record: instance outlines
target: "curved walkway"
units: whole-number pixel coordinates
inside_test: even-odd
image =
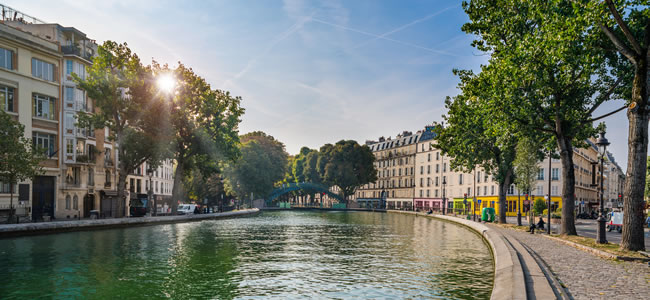
[[[575,299],[646,299],[650,293],[650,267],[646,264],[635,262],[615,261],[601,258],[594,255],[554,240],[520,231],[508,229],[492,225],[487,226],[492,229],[512,237],[526,247],[530,248],[541,260],[543,264],[549,268],[554,277],[567,287],[570,296]]]
[[[209,219],[229,218],[255,214],[260,210],[254,207],[253,209],[248,209],[218,213],[204,214],[195,214],[172,216],[144,217],[122,218],[97,219],[89,220],[80,220],[60,221],[14,224],[0,224],[0,238],[53,233],[86,230],[103,229],[107,229],[119,227],[140,226],[186,222],[197,221]]]

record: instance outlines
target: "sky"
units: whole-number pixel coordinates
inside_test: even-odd
[[[180,62],[192,68],[216,89],[227,90],[243,99],[242,104],[246,111],[240,126],[240,133],[261,130],[285,143],[288,152],[295,155],[303,145],[315,149],[326,143],[334,143],[342,139],[354,139],[361,143],[383,136],[392,137],[405,130],[415,132],[432,122],[443,120],[445,96],[456,96],[458,80],[452,73],[452,69],[471,69],[476,71],[489,60],[488,56],[470,46],[473,37],[461,31],[461,26],[468,21],[459,1],[437,0],[412,1],[400,0],[354,0],[344,1],[270,0],[188,1],[112,0],[95,1],[79,0],[2,0],[3,4],[50,23],[75,27],[100,43],[106,40],[125,42],[147,64],[153,59],[173,66]],[[608,128],[609,149],[624,171],[627,161],[627,118],[624,111],[603,120]],[[595,116],[611,111],[623,105],[621,100],[607,103],[596,111]]]

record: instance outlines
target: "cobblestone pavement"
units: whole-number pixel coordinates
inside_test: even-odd
[[[604,259],[556,241],[537,235],[533,235],[529,233],[488,225],[499,230],[506,230],[509,234],[534,250],[546,263],[558,279],[564,284],[575,299],[646,299],[650,293],[650,265],[636,262],[621,262]]]

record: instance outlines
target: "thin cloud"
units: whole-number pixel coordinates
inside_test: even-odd
[[[422,22],[426,21],[451,9],[456,8],[460,6],[460,4],[448,7],[436,12],[428,15],[419,19],[417,19],[409,23],[403,25],[387,32],[378,36],[363,42],[349,49],[350,50],[356,49],[361,47],[376,40],[385,38],[385,37],[395,33]]]
[[[397,40],[383,36],[367,32],[344,26],[337,24],[332,23],[319,19],[315,18],[311,18],[311,21],[316,22],[335,27],[350,31],[369,36],[397,43],[403,45],[423,50],[434,53],[455,57],[461,57],[455,54],[443,51],[414,44]]]

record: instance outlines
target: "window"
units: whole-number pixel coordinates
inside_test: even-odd
[[[467,195],[471,195],[471,189],[469,186],[467,189]]]
[[[11,193],[11,185],[8,183],[7,183],[0,181],[0,193],[4,193],[8,194]],[[14,192],[15,194],[16,189],[15,184],[13,187]]]
[[[65,209],[68,209],[69,211],[71,204],[71,199],[70,195],[66,195],[65,202]]]
[[[436,189],[434,192],[435,192],[434,195],[435,193],[434,197],[438,197],[439,193],[439,190]]]
[[[544,168],[540,168],[538,174],[537,179],[540,180],[544,180]]]
[[[110,187],[111,185],[111,171],[107,169],[105,172],[105,185],[106,187]]]
[[[88,168],[88,186],[90,187],[94,186],[94,172],[93,168]]]
[[[73,61],[71,60],[66,60],[66,74],[70,76],[73,71]]]
[[[537,188],[537,194],[539,195],[543,195],[543,185],[538,185]]]
[[[422,198],[423,196],[423,190],[420,190],[419,193],[419,197]]]
[[[558,186],[552,186],[552,195],[556,195],[560,194],[558,192]]]
[[[551,179],[554,180],[559,180],[559,168],[552,168],[552,169],[551,173],[552,171]]]
[[[429,164],[427,167],[427,174],[430,174],[431,172],[431,167]]]
[[[37,94],[33,94],[33,116],[46,119],[54,120],[56,119],[55,98],[41,95]]]
[[[74,155],[74,140],[72,139],[66,139],[66,155]]]
[[[80,183],[80,168],[78,167],[68,167],[66,171],[66,183],[70,185],[79,185]]]
[[[462,185],[463,183],[463,174],[459,174],[459,185]]]
[[[430,197],[430,190],[427,190],[426,196],[429,197]]]
[[[507,193],[510,195],[514,194],[515,193],[514,191],[515,187],[514,185],[510,185],[510,186]]]
[[[54,72],[55,74],[55,67],[53,64],[45,62],[35,58],[32,58],[32,75],[35,77],[50,81],[55,81]]]
[[[487,196],[487,186],[484,186],[483,192],[485,196],[486,194]]]
[[[439,164],[436,164],[436,171],[434,172],[439,173]]]
[[[13,69],[13,58],[14,52],[11,50],[0,48],[0,67],[8,69]]]
[[[398,176],[402,176],[402,170],[401,167],[398,171]]]
[[[480,190],[481,192],[480,188],[480,186],[477,190],[477,196],[480,196],[481,195]]]
[[[478,174],[476,178],[477,183],[480,183],[481,181],[481,172],[478,172]]]
[[[53,154],[55,150],[56,140],[55,135],[36,132],[33,132],[32,136],[33,138],[33,143],[34,147],[39,147],[43,149],[44,149],[45,153],[49,155]]]
[[[439,186],[439,177],[435,177],[435,185],[436,187]]]
[[[448,164],[444,163],[443,164],[443,170],[441,171],[446,172],[446,165]]]
[[[64,96],[65,102],[67,107],[72,107],[72,106],[74,103],[74,92],[75,88],[71,87],[65,87],[64,92]]]
[[[0,86],[0,101],[2,102],[3,108],[5,111],[12,112],[16,112],[14,105],[14,88],[2,86]]]
[[[423,178],[420,178],[420,187],[423,187]]]
[[[495,186],[491,186],[491,195],[494,195],[495,193]]]
[[[428,153],[427,156],[427,161],[430,162],[431,160],[431,153]]]
[[[440,153],[438,152],[436,152],[436,160],[439,160],[440,158]]]
[[[73,200],[73,208],[74,210],[78,210],[78,196],[76,195],[74,195]]]

